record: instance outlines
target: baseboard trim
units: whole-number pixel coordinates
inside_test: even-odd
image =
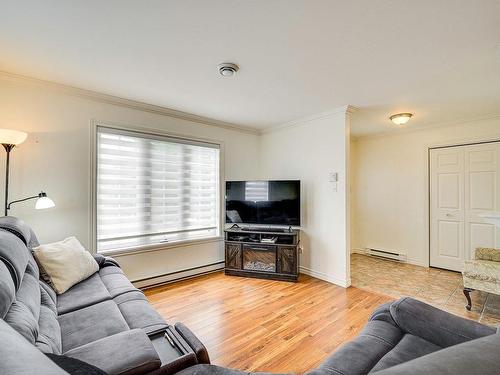
[[[220,271],[224,269],[225,262],[223,261],[205,265],[177,271],[164,274],[148,278],[133,280],[132,282],[135,287],[142,289],[147,289],[158,286],[182,280],[196,277],[214,272]]]
[[[407,258],[406,263],[419,266],[428,268],[429,266],[429,264],[424,261],[418,259],[412,258]]]
[[[313,277],[323,280],[341,287],[346,288],[350,286],[351,284],[351,280],[340,279],[328,274],[326,274],[322,272],[316,271],[306,267],[302,266],[300,266],[300,272]]]
[[[366,249],[358,248],[352,248],[351,250],[351,254],[358,254],[365,255],[367,254]]]
[[[429,264],[419,259],[413,258],[409,258],[407,257],[405,261],[399,261],[401,262],[428,268]],[[358,254],[365,255],[369,256],[366,251],[365,249],[359,248],[352,248],[351,250],[351,254]]]

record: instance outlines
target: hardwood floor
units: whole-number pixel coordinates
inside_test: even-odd
[[[373,310],[379,305],[390,300],[390,297],[352,287],[345,289],[302,274],[296,283],[226,276],[221,272],[207,275],[147,290],[146,294],[152,304],[169,323],[181,321],[191,328],[207,347],[213,364],[251,371],[262,371],[303,373],[317,366],[340,345],[355,336],[364,325]]]

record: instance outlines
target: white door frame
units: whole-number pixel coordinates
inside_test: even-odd
[[[426,203],[426,211],[425,220],[426,224],[427,250],[426,254],[427,256],[427,267],[430,267],[430,253],[431,249],[430,242],[430,227],[431,223],[430,216],[430,172],[430,151],[434,149],[464,146],[482,144],[500,142],[500,137],[496,136],[496,137],[486,137],[460,139],[452,141],[429,144],[426,145],[425,152],[425,160],[427,171],[425,175],[425,188],[424,190],[426,195],[425,199]]]

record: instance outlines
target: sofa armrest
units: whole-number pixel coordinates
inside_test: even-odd
[[[483,248],[479,247],[481,248],[476,248],[475,253],[475,259],[478,260],[482,260],[495,261],[500,262],[500,249],[490,248]]]
[[[174,326],[176,331],[181,335],[184,340],[188,343],[193,350],[197,358],[199,364],[210,364],[210,361],[207,349],[198,338],[194,335],[190,329],[186,327],[183,323],[177,322]]]
[[[378,375],[402,375],[406,374],[419,375],[437,374],[444,375],[469,375],[473,374],[492,375],[500,373],[500,364],[498,360],[498,354],[500,351],[500,335],[495,334],[457,345],[441,350],[432,353],[398,365],[379,371],[372,373]]]
[[[120,268],[120,266],[119,264],[114,258],[110,257],[102,256],[104,255],[100,254],[95,253],[97,254],[92,254],[99,266],[99,268],[102,268],[108,266],[115,266]]]
[[[146,333],[141,329],[133,329],[133,330],[121,332],[78,347],[71,350],[63,354],[91,364],[101,369],[110,375],[125,374],[148,373],[161,367],[161,361],[154,347]]]
[[[422,338],[434,344],[444,348],[496,333],[494,329],[471,320],[459,317],[409,297],[405,297],[393,303],[390,308],[391,315],[396,323],[403,331]]]

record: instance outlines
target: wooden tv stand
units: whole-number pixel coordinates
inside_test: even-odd
[[[225,238],[225,274],[229,275],[270,279],[288,281],[297,281],[299,273],[299,250],[300,230],[277,230],[272,232],[267,228],[261,231],[257,228],[249,229],[234,228],[224,230]],[[265,238],[275,238],[275,242],[271,243],[265,242]]]

